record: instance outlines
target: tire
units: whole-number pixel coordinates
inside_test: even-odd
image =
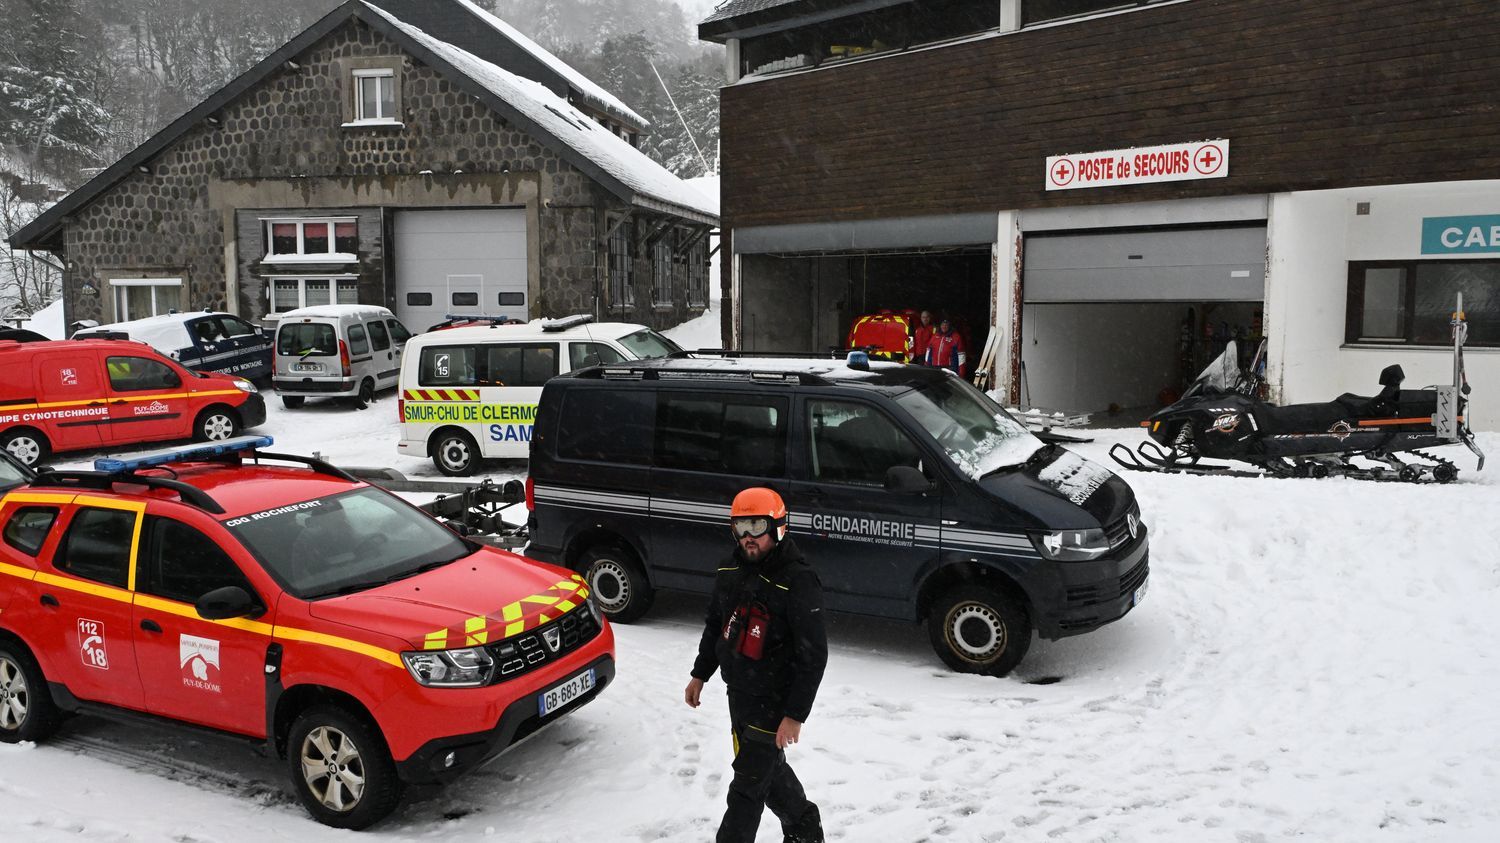
[[[283,395],[280,397],[284,408],[291,410],[299,409],[305,404],[305,396],[297,395]]]
[[[478,449],[472,437],[462,430],[450,429],[440,433],[432,440],[431,453],[432,460],[440,472],[448,476],[470,476],[477,470],[480,459]]]
[[[595,545],[582,554],[579,567],[598,606],[612,622],[630,623],[644,616],[654,602],[655,592],[648,580],[640,563],[631,552],[612,545]]]
[[[354,400],[355,407],[359,409],[366,409],[375,399],[375,384],[372,379],[366,378],[361,383],[357,394]]]
[[[36,662],[24,648],[10,641],[0,641],[0,743],[16,743],[22,741],[41,742],[53,734],[62,720],[62,714],[51,697],[45,678]]]
[[[45,461],[51,454],[50,443],[44,434],[30,428],[18,428],[6,432],[0,439],[0,446],[13,457],[28,467],[33,468]]]
[[[339,706],[319,705],[308,709],[296,718],[289,734],[287,753],[292,786],[303,805],[318,822],[334,827],[357,830],[366,828],[392,814],[401,799],[402,786],[386,743],[374,727]]]
[[[1032,625],[1024,608],[1013,597],[987,586],[965,584],[951,590],[935,602],[927,620],[931,643],[941,660],[955,671],[1004,677],[1022,661],[1031,643]]]
[[[240,421],[237,413],[229,408],[221,406],[213,406],[202,412],[195,421],[194,430],[194,440],[200,442],[225,440],[238,434],[240,430]]]

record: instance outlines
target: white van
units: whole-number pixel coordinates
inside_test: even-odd
[[[321,305],[293,310],[280,315],[275,333],[273,384],[287,409],[300,408],[307,397],[332,397],[353,398],[357,407],[367,406],[378,390],[396,386],[403,347],[412,335],[388,308],[370,305]]]
[[[595,365],[666,356],[682,349],[668,338],[642,325],[623,323],[595,323],[590,315],[562,319],[442,329],[416,336],[408,343],[399,380],[401,436],[397,449],[406,456],[429,456],[444,475],[461,476],[474,473],[481,458],[528,458],[535,409],[544,382],[558,374]]]

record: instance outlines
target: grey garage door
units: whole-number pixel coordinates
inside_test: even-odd
[[[449,315],[501,315],[525,320],[529,318],[526,215],[524,209],[400,211],[395,219],[395,285],[398,315],[408,328],[419,333]]]
[[[1023,282],[1025,303],[1136,301],[1261,301],[1264,297],[1266,234],[1264,226],[1221,228],[1181,229],[1134,232],[1070,234],[1026,237]]]

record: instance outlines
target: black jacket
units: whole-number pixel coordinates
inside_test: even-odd
[[[746,560],[739,548],[720,566],[705,619],[705,627],[691,676],[706,681],[719,669],[728,688],[733,692],[774,699],[782,704],[785,716],[804,723],[809,714],[826,665],[827,649],[821,583],[790,538],[781,540],[759,563]],[[760,604],[769,616],[760,659],[749,658],[739,652],[737,628],[728,640],[724,636],[725,627],[738,608]]]

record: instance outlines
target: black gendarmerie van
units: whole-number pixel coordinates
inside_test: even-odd
[[[530,462],[531,556],[584,571],[599,605],[616,621],[633,621],[649,609],[656,588],[707,593],[731,542],[726,526],[731,499],[746,486],[769,485],[787,500],[791,532],[822,580],[830,610],[927,623],[934,649],[955,670],[1003,675],[1021,662],[1034,631],[1049,640],[1086,632],[1125,616],[1146,592],[1148,543],[1134,494],[1126,482],[1096,463],[1037,439],[986,395],[945,370],[881,362],[722,356],[691,356],[582,370],[547,382],[536,414]]]

